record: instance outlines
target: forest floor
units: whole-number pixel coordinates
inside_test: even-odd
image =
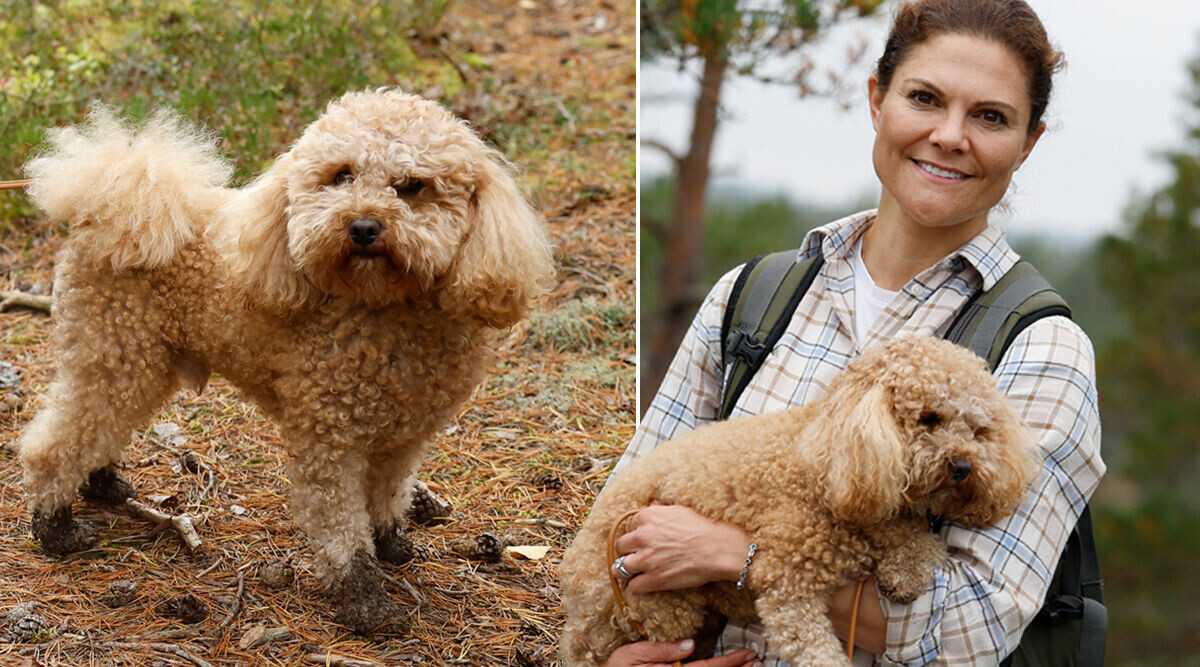
[[[231,385],[215,377],[201,394],[182,391],[132,439],[122,468],[147,506],[197,519],[202,546],[190,551],[176,531],[119,509],[76,503],[76,515],[99,525],[101,538],[93,549],[58,560],[47,558],[33,540],[13,446],[53,375],[56,355],[50,315],[21,307],[0,312],[0,550],[0,665],[554,665],[562,615],[556,564],[633,430],[635,415],[635,111],[634,4],[602,0],[499,0],[459,4],[443,22],[446,39],[475,53],[469,75],[480,78],[454,100],[455,111],[475,123],[520,167],[537,209],[546,220],[560,266],[558,288],[528,321],[511,328],[498,366],[442,434],[419,479],[453,508],[447,523],[409,528],[422,556],[405,567],[385,566],[389,590],[407,611],[406,626],[373,636],[355,636],[336,625],[312,571],[312,552],[288,512],[283,453],[276,428]],[[17,220],[0,240],[0,289],[47,294],[65,231],[43,220]],[[486,533],[509,547],[495,563],[463,549]]]

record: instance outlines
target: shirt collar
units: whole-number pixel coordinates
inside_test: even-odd
[[[982,279],[982,290],[990,289],[1020,258],[1008,243],[1003,232],[995,225],[989,225],[965,244],[951,253],[934,265],[933,270],[943,269],[959,272],[969,266],[974,269]],[[837,259],[849,260],[857,239],[875,217],[877,210],[871,209],[847,216],[813,229],[806,235],[800,251],[801,260],[821,252],[827,262]]]

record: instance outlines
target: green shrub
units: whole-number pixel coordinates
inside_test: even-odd
[[[71,2],[0,0],[0,51],[0,180],[21,178],[21,168],[47,128],[80,121],[92,100],[102,100],[136,119],[166,105],[220,133],[222,150],[235,161],[239,181],[258,171],[335,97],[348,90],[384,85],[449,97],[462,85],[455,68],[444,58],[420,58],[409,43],[431,32],[447,10],[450,0],[380,0],[370,3],[320,3],[295,0],[263,3],[252,0],[75,0]],[[21,195],[0,192],[0,234],[14,219],[32,214],[29,202]]]

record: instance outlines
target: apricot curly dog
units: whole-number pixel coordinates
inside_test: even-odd
[[[242,189],[225,187],[232,168],[218,155],[212,138],[164,111],[138,127],[124,123],[103,107],[94,109],[87,124],[50,132],[48,149],[27,164],[32,199],[54,220],[70,221],[70,240],[56,271],[53,300],[60,365],[43,407],[26,429],[19,446],[35,535],[49,555],[87,548],[95,539],[94,529],[72,518],[71,504],[81,486],[87,498],[119,502],[134,492],[113,468],[130,438],[181,385],[202,388],[214,370],[231,381],[277,423],[290,456],[291,508],[315,551],[317,568],[341,623],[361,633],[393,619],[397,609],[383,587],[377,559],[395,559],[415,473],[434,436],[470,394],[491,364],[500,330],[518,321],[555,274],[547,240],[503,159],[462,122],[434,103],[393,89],[349,93],[333,103],[267,171]]]
[[[796,666],[849,665],[826,614],[829,595],[841,586],[874,574],[884,595],[898,602],[912,602],[932,581],[934,565],[946,557],[944,544],[928,530],[928,516],[934,515],[975,527],[989,524],[1014,511],[1037,468],[1036,447],[978,356],[939,338],[905,338],[870,348],[838,375],[822,400],[785,411],[708,424],[656,448],[610,481],[562,561],[561,574],[567,617],[562,643],[568,665],[594,665],[604,661],[616,647],[642,638],[632,622],[638,621],[651,641],[692,638],[710,609],[742,624],[761,621],[781,656]],[[627,596],[628,616],[617,607],[610,584],[606,537],[613,523],[628,510],[647,507],[653,500],[689,506],[708,517],[741,525],[759,547],[749,571],[750,594],[725,581],[687,590]]]

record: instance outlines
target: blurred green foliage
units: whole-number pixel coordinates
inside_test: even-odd
[[[719,191],[709,203],[704,224],[704,246],[699,262],[695,291],[689,295],[693,304],[691,313],[695,312],[708,289],[725,273],[759,254],[799,246],[810,229],[874,205],[871,196],[840,206],[824,207],[795,202],[783,194],[767,195],[728,191]],[[669,176],[642,181],[640,194],[639,285],[638,308],[643,317],[654,312],[658,305],[663,253],[661,230],[668,224],[676,183]],[[639,349],[645,350],[650,333],[644,325],[640,331]],[[640,390],[644,398],[656,390],[644,377]]]
[[[1124,446],[1107,457],[1121,493],[1102,509],[1098,526],[1113,622],[1110,638],[1119,649],[1112,663],[1126,665],[1197,664],[1200,660],[1200,581],[1193,574],[1200,561],[1200,389],[1200,210],[1200,55],[1190,63],[1189,111],[1184,142],[1164,155],[1174,181],[1130,206],[1126,230],[1101,240],[1096,260],[1105,289],[1114,298],[1118,310],[1130,323],[1130,330],[1100,350],[1101,402],[1107,433],[1116,436]]]
[[[221,133],[222,148],[235,162],[239,180],[257,171],[333,98],[348,90],[396,83],[408,90],[449,97],[462,85],[454,66],[445,58],[419,56],[412,48],[438,24],[452,0],[375,0],[362,3],[241,0],[62,0],[55,2],[0,0],[0,180],[21,178],[20,167],[41,140],[44,129],[79,121],[93,99],[114,105],[133,118],[143,117],[159,106],[169,106]],[[33,212],[23,196],[0,196],[0,231],[12,220]]]

